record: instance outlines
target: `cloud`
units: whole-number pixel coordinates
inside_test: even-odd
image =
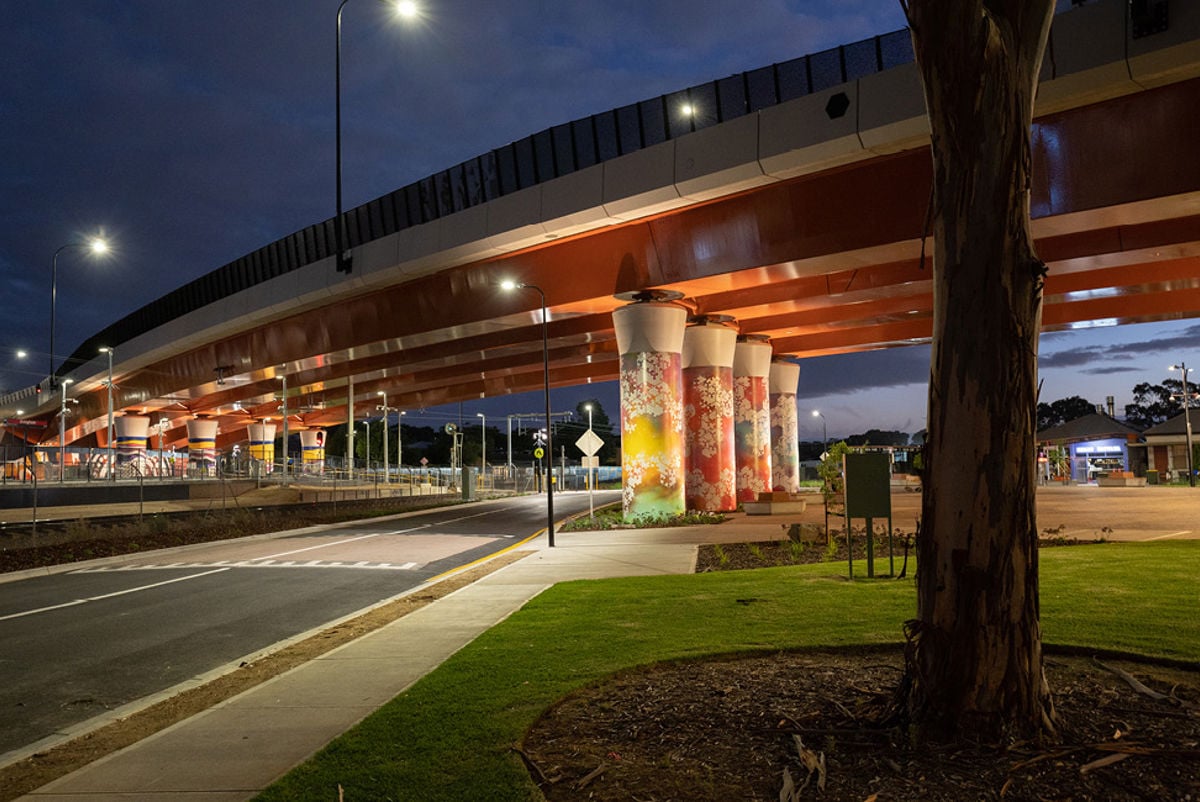
[[[1128,366],[1122,366],[1100,367],[1086,370],[1082,372],[1088,375],[1108,375],[1126,373],[1138,373],[1143,371],[1144,367],[1130,365]]]
[[[1165,353],[1190,351],[1200,339],[1200,324],[1192,324],[1181,330],[1169,329],[1141,338],[1135,336],[1135,332],[1147,330],[1139,327],[1123,327],[1123,336],[1108,331],[1105,336],[1109,341],[1102,344],[1090,344],[1057,350],[1051,350],[1045,347],[1039,358],[1039,365],[1042,370],[1087,368],[1079,372],[1099,375],[1114,373],[1146,371],[1147,365],[1133,362]],[[1078,333],[1058,332],[1043,338],[1044,345],[1051,345],[1061,339]]]

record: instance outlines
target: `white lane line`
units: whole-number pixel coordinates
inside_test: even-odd
[[[438,525],[453,523],[460,521],[481,517],[493,514],[494,511],[487,511],[452,519],[448,519],[444,521],[439,521]]]
[[[429,524],[393,532],[381,532],[368,534],[333,542],[311,546],[256,558],[251,558],[245,562],[264,560],[270,560],[314,550],[337,546],[377,537],[386,534],[400,534],[427,528]]]
[[[1185,535],[1191,534],[1192,530],[1184,530],[1150,538],[1145,539],[1148,541],[1152,541],[1170,538],[1179,537]]]
[[[227,566],[200,573],[171,579],[101,595],[83,598],[59,604],[11,614],[0,616],[0,621],[14,619],[107,599],[142,591],[223,572],[230,570]]]

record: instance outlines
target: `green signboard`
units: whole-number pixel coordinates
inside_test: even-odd
[[[891,518],[891,495],[890,491],[891,465],[890,455],[885,452],[867,452],[863,453],[847,453],[844,458],[846,513],[849,518]]]

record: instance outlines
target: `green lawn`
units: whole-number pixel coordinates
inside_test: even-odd
[[[562,583],[548,590],[260,796],[267,800],[336,800],[339,783],[347,800],[537,800],[540,796],[510,748],[549,705],[572,690],[624,669],[661,661],[726,653],[901,642],[901,623],[914,614],[914,583],[887,579],[845,581],[843,563],[747,571]],[[1189,660],[1200,661],[1200,628],[1195,621],[1200,589],[1193,567],[1200,557],[1200,541],[1063,547],[1042,551],[1042,612],[1046,642]]]

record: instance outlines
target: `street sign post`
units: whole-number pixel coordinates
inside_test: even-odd
[[[593,469],[598,467],[598,458],[597,453],[605,442],[590,428],[576,441],[576,445],[585,455],[583,463],[587,469],[589,496],[589,515],[594,518],[594,480]]]

